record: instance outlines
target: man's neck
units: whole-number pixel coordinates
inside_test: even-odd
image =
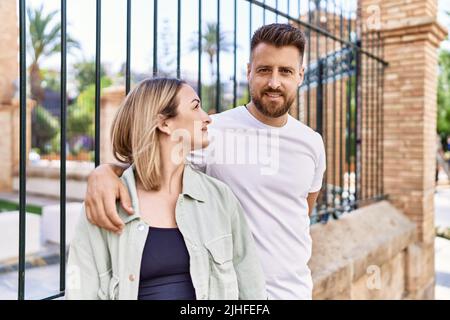
[[[259,111],[256,107],[252,101],[246,105],[247,109],[250,113],[253,116],[258,120],[263,123],[270,126],[277,127],[282,127],[287,123],[288,117],[288,113],[276,118],[266,116]]]

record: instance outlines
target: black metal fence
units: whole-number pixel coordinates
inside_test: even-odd
[[[216,0],[217,10],[215,25],[215,88],[210,88],[209,95],[213,92],[214,98],[212,104],[217,112],[222,111],[225,79],[221,78],[221,9],[224,5],[233,6],[233,47],[232,106],[237,107],[239,98],[245,98],[245,94],[237,91],[242,84],[237,83],[237,40],[242,34],[241,27],[248,22],[248,38],[244,41],[249,41],[254,30],[260,26],[255,24],[257,16],[265,24],[275,22],[291,23],[302,29],[307,37],[307,47],[304,58],[306,71],[304,81],[298,92],[297,103],[291,108],[291,114],[322,134],[326,146],[327,158],[327,170],[322,191],[312,218],[313,222],[326,222],[330,216],[335,218],[370,202],[384,199],[383,184],[383,74],[386,63],[383,59],[383,45],[378,31],[366,29],[355,1],[346,8],[337,0],[272,1],[232,0],[226,1]],[[25,257],[26,149],[26,73],[25,16],[26,0],[19,0],[20,42],[20,210],[19,282],[18,299],[25,299]],[[67,77],[67,11],[66,0],[61,0],[61,54],[60,97],[61,101],[60,122],[60,159],[61,163],[60,196],[61,235],[60,248],[60,283],[59,292],[48,299],[64,296],[65,288],[66,241],[65,236],[66,170],[66,143]],[[95,166],[100,163],[100,118],[101,36],[102,6],[107,2],[96,0],[95,113]],[[202,73],[203,35],[205,23],[202,12],[205,1],[198,0],[198,44],[197,88],[200,98],[204,94]],[[131,86],[131,52],[132,0],[126,0],[126,46],[125,87],[127,93]],[[153,0],[153,33],[153,75],[159,74],[158,36],[158,0]],[[181,23],[184,1],[177,0],[176,76],[180,76],[182,71],[181,58]],[[238,21],[238,8],[248,6],[248,17],[243,21]]]

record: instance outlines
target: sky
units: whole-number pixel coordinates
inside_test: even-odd
[[[102,0],[102,7],[101,60],[112,73],[116,73],[125,61],[126,55],[126,0]],[[131,67],[133,72],[151,74],[153,63],[153,0],[132,0]],[[68,24],[68,33],[81,44],[82,50],[68,56],[69,80],[71,67],[74,63],[84,59],[93,60],[95,56],[95,46],[96,0],[67,0]],[[182,0],[181,45],[181,77],[187,79],[197,79],[197,52],[191,50],[192,43],[197,41],[198,9],[198,0]],[[158,0],[158,43],[160,60],[165,65],[171,60],[176,62],[177,0]],[[245,81],[245,72],[249,49],[249,3],[244,0],[237,0],[237,67],[237,81]],[[227,33],[229,42],[233,41],[233,22],[234,0],[221,0],[221,18],[220,28]],[[202,10],[203,30],[207,22],[216,22],[217,6],[217,0],[203,0]],[[220,61],[221,75],[222,80],[232,79],[233,73],[233,54],[222,52]],[[27,6],[36,7],[43,5],[46,12],[60,10],[60,0],[27,0]],[[438,0],[439,6],[439,21],[450,29],[450,18],[444,13],[450,10],[450,0]],[[308,0],[290,0],[290,13],[294,16],[298,15],[300,4],[300,13],[308,9]],[[335,0],[329,1],[330,9],[334,2],[345,10],[355,10],[356,0]],[[259,26],[263,24],[262,15],[262,9],[253,6],[253,15],[252,32]],[[202,78],[207,82],[210,78],[210,71],[207,56],[203,53],[202,66]],[[60,62],[57,55],[43,63],[43,67],[58,70]],[[279,0],[279,10],[287,12],[287,0]],[[275,15],[269,12],[266,16],[266,23],[275,22]],[[163,53],[164,41],[169,46],[168,55]],[[441,46],[450,50],[450,41],[446,41]],[[275,7],[276,0],[266,0],[267,4]],[[279,22],[286,22],[285,18],[279,18]],[[175,63],[173,63],[173,71],[175,76]]]
[[[125,61],[126,53],[126,0],[102,0],[102,6],[101,61],[112,70],[117,72]],[[150,74],[153,66],[153,0],[132,0],[131,68],[134,72]],[[72,64],[82,59],[95,59],[95,33],[96,13],[95,0],[67,0],[67,9],[68,33],[81,43],[82,51],[68,57],[69,71]],[[182,0],[181,45],[181,66],[182,78],[197,79],[197,52],[190,50],[192,43],[197,41],[198,9],[198,0]],[[158,51],[162,56],[164,36],[170,48],[171,57],[165,60],[176,59],[177,0],[158,0]],[[245,72],[249,49],[249,3],[244,0],[237,0],[237,81],[245,81]],[[221,18],[220,28],[227,33],[229,42],[233,42],[233,32],[234,0],[221,0]],[[217,8],[217,0],[203,0],[202,9],[203,31],[207,22],[216,22]],[[233,54],[221,52],[220,58],[221,80],[231,79],[233,75]],[[45,12],[56,11],[60,10],[60,0],[27,0],[27,6],[38,7],[43,3]],[[290,11],[293,16],[298,15],[300,3],[300,12],[306,12],[309,2],[305,0],[298,1],[290,0]],[[253,5],[252,33],[263,23],[262,14],[263,10]],[[202,66],[202,77],[206,82],[210,77],[208,57],[203,53]],[[59,69],[59,57],[55,56],[43,63],[43,67]],[[343,0],[334,0],[338,7],[340,3],[344,9],[351,10],[355,1]],[[286,12],[288,0],[279,0],[279,10]],[[276,18],[273,13],[267,12],[266,17],[266,23],[276,22]],[[267,5],[275,6],[276,0],[266,0]],[[278,22],[285,22],[288,20],[280,17]],[[330,9],[334,1],[329,1]]]

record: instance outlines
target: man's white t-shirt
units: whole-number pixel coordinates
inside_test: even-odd
[[[251,115],[244,105],[212,116],[212,122],[209,128],[210,145],[205,149],[195,151],[189,159],[197,168],[224,182],[231,188],[243,207],[251,231],[255,240],[259,255],[265,274],[269,299],[312,299],[312,277],[307,264],[310,259],[312,243],[310,235],[310,224],[307,199],[308,193],[319,191],[321,187],[326,164],[324,146],[322,138],[317,132],[290,116],[283,127],[272,127],[261,122]]]

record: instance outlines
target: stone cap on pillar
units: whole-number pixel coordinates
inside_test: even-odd
[[[445,39],[448,33],[448,29],[433,17],[416,17],[418,18],[413,18],[403,21],[391,21],[382,26],[380,33],[381,38],[386,40],[386,43],[396,43],[401,42],[401,43],[425,40],[430,42],[437,47],[439,46],[441,41]]]

